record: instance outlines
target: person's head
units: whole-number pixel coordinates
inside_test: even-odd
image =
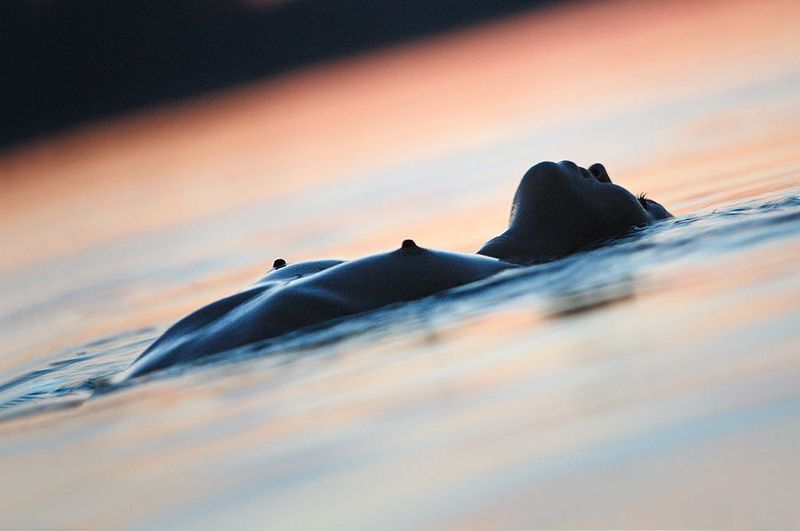
[[[557,258],[625,234],[635,227],[642,227],[654,221],[673,217],[664,207],[643,195],[638,197],[622,187],[612,183],[603,165],[597,163],[585,169],[569,161],[559,163],[543,162],[532,167],[523,177],[514,197],[508,230],[502,235],[488,242],[478,253],[511,261],[528,263]]]

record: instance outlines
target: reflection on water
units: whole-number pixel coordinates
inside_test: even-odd
[[[168,526],[373,527],[390,522],[400,527],[791,527],[798,519],[800,400],[797,351],[800,329],[800,126],[800,44],[793,2],[728,2],[679,5],[613,2],[566,7],[316,70],[176,109],[167,109],[43,144],[0,158],[3,255],[0,259],[1,388],[0,459],[0,511],[8,526],[136,527]],[[308,336],[243,350],[228,358],[91,398],[92,380],[123,368],[174,319],[259,277],[274,258],[352,257],[394,247],[407,236],[427,246],[472,251],[502,228],[517,179],[535,160],[603,160],[616,181],[661,201],[679,216],[617,244],[540,267],[512,271],[442,296],[378,312]]]

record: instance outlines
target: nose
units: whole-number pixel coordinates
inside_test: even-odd
[[[589,172],[599,181],[601,182],[612,183],[605,168],[601,163],[595,163],[588,168]]]

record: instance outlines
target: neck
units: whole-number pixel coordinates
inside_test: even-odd
[[[516,230],[512,227],[503,233],[485,243],[478,252],[478,254],[494,257],[504,261],[520,264],[542,263],[557,259],[567,253],[562,249],[555,248],[547,245],[547,242],[539,238],[530,238],[526,233]]]

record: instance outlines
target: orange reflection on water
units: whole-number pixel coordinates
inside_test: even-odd
[[[471,251],[503,228],[516,182],[528,165],[541,159],[604,160],[616,181],[662,201],[679,214],[797,188],[800,168],[800,43],[796,1],[602,2],[566,5],[316,68],[184,104],[124,117],[19,149],[0,157],[0,241],[5,320],[0,373],[10,378],[79,351],[81,343],[148,325],[156,332],[191,309],[245,286],[281,255],[292,261],[333,256],[347,258],[391,248],[409,236],[428,246]],[[797,243],[742,252],[735,260],[715,255],[660,269],[600,304],[577,307],[526,299],[480,316],[416,328],[403,337],[363,336],[317,349],[198,371],[89,400],[83,406],[0,424],[0,459],[5,479],[0,508],[29,526],[114,527],[164,524],[377,527],[388,520],[398,526],[599,527],[776,527],[797,503],[783,494],[797,492],[797,415],[790,415],[798,376],[795,329],[785,325],[797,311]]]
[[[110,240],[153,230],[267,199],[291,202],[292,194],[311,192],[318,183],[350,179],[375,169],[463,150],[523,132],[529,134],[610,115],[618,115],[770,76],[796,66],[800,55],[794,2],[646,2],[618,1],[561,7],[315,69],[221,95],[113,121],[8,153],[0,161],[2,180],[0,242],[14,253],[4,253],[0,267],[10,269]],[[539,152],[534,144],[513,172],[489,176],[505,187],[538,158],[608,158],[577,142],[566,153]],[[609,161],[612,168],[647,167],[653,162],[645,153]],[[646,175],[633,174],[654,195],[662,185],[649,183]]]

